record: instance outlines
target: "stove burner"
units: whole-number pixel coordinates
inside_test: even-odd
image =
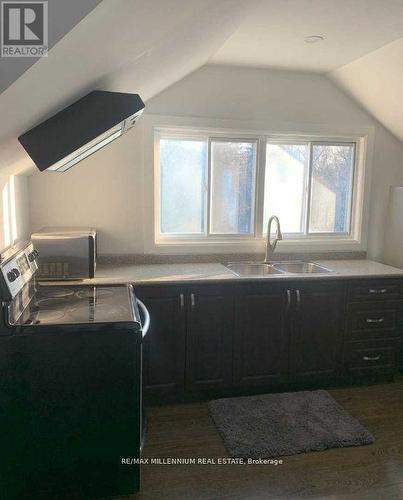
[[[65,315],[64,311],[56,310],[39,310],[35,315],[35,322],[36,324],[44,322],[44,323],[48,323],[56,321],[64,317]]]
[[[60,301],[58,297],[51,297],[47,298],[41,299],[35,302],[35,306],[41,310],[44,309],[44,310],[49,309],[53,309],[58,302],[59,302],[60,305]]]
[[[101,298],[110,296],[114,295],[112,290],[100,289],[92,289],[90,288],[88,289],[81,290],[76,292],[76,296],[81,299],[92,298],[98,299]]]
[[[35,295],[21,318],[21,324],[61,325],[106,323],[138,322],[128,289],[126,286],[116,287],[78,285],[51,286],[39,285]]]
[[[52,287],[48,287],[50,288],[43,289],[39,288],[39,294],[44,296],[48,298],[62,298],[66,297],[71,296],[74,294],[74,290],[66,288],[54,288],[52,291]]]
[[[68,313],[68,317],[76,320],[95,321],[93,320],[102,321],[107,321],[115,318],[117,322],[123,317],[124,319],[127,315],[127,310],[123,307],[118,305],[116,306],[112,306],[108,304],[97,304],[96,308],[90,307],[79,307],[71,309]]]

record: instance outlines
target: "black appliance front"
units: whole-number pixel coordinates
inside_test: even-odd
[[[6,430],[2,436],[0,451],[0,475],[1,481],[0,498],[10,500],[26,498],[89,498],[129,494],[140,488],[140,465],[125,465],[123,458],[139,458],[141,435],[141,346],[137,332],[123,328],[100,331],[79,331],[72,333],[55,328],[45,334],[29,329],[24,333],[0,337],[0,379],[1,429]]]
[[[140,466],[134,463],[127,465],[123,458],[140,458],[141,436],[141,324],[133,290],[130,286],[93,287],[85,286],[36,286],[34,278],[37,269],[35,252],[31,243],[0,256],[0,277],[2,305],[0,319],[0,500],[26,499],[62,499],[95,498],[130,494],[138,490],[140,485]]]

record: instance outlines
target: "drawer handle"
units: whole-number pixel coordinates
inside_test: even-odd
[[[383,323],[384,321],[384,317],[380,317],[382,318],[368,318],[367,317],[366,322],[370,324],[376,323],[380,324],[378,323]]]
[[[385,288],[379,289],[375,289],[371,288],[370,290],[369,288],[369,293],[372,294],[383,294],[387,292],[387,289]]]
[[[363,358],[361,358],[365,361],[376,361],[380,359],[381,355],[377,355],[379,356],[372,356],[374,357],[368,356],[363,356]]]

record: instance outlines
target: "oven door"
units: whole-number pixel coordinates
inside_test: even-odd
[[[2,407],[0,418],[1,429],[8,429],[2,436],[0,451],[0,499],[29,498],[86,498],[129,495],[138,490],[140,483],[140,464],[122,464],[122,457],[140,458],[141,444],[143,440],[141,374],[141,344],[138,340],[138,330],[122,328],[112,332],[108,328],[101,331],[82,330],[72,333],[68,328],[38,333],[39,327],[31,326],[22,333],[0,338],[0,364],[1,374],[0,395]]]

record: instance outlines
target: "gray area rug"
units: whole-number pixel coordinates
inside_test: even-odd
[[[228,398],[209,401],[210,413],[229,453],[232,457],[245,458],[273,458],[313,451],[319,451],[331,448],[366,445],[375,442],[373,435],[351,416],[324,390],[269,394],[247,397]]]

